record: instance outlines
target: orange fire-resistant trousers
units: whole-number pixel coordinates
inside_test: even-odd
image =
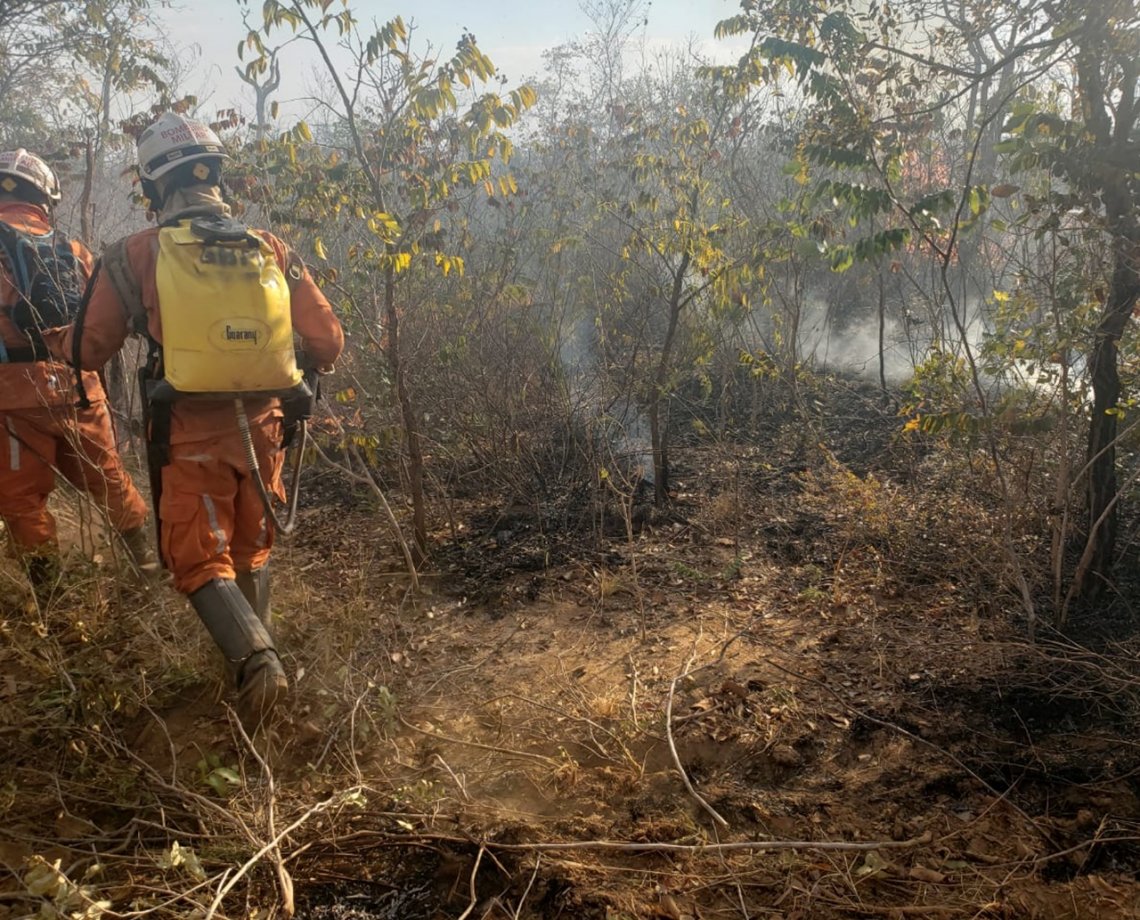
[[[207,439],[186,440],[185,427],[171,445],[169,463],[163,468],[159,515],[163,560],[180,592],[190,594],[214,578],[233,579],[236,572],[255,571],[267,563],[274,540],[274,528],[267,518],[235,423],[230,423],[232,434]],[[282,428],[280,417],[251,418],[251,429],[261,477],[271,495],[284,499],[281,477],[284,453],[281,448]]]
[[[111,419],[106,403],[98,403],[87,409],[59,406],[0,411],[0,515],[9,530],[12,546],[17,555],[30,555],[55,549],[57,538],[56,522],[47,507],[48,496],[54,488],[56,471],[78,488],[90,494],[97,503],[106,509],[111,526],[121,533],[144,525],[147,515],[147,505],[134,486],[116,451]]]

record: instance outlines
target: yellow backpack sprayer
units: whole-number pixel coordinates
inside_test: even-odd
[[[301,468],[317,385],[316,371],[300,371],[294,346],[288,283],[268,242],[236,220],[212,214],[183,220],[159,229],[156,276],[163,345],[152,340],[148,359],[138,376],[146,430],[148,467],[156,516],[161,489],[161,470],[168,463],[171,405],[182,400],[232,398],[249,471],[257,487],[267,518],[280,534],[289,535],[295,528]],[[280,396],[285,422],[284,448],[296,442],[296,454],[285,517],[280,518],[261,476],[244,399]],[[147,318],[140,290],[127,262],[124,240],[108,248],[101,262],[127,311],[132,332],[148,335]],[[75,350],[78,357],[83,311],[76,323]]]

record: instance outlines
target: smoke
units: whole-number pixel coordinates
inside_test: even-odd
[[[884,317],[881,342],[878,317],[840,326],[829,319],[833,312],[824,298],[810,298],[805,302],[798,326],[798,361],[807,367],[840,372],[878,383],[881,368],[888,384],[900,385],[912,379],[916,365],[926,360],[935,341],[948,353],[961,355],[965,352],[961,341],[943,338],[944,333],[925,311]],[[628,378],[619,387],[599,360],[598,327],[590,316],[564,321],[558,351],[574,411],[605,432],[611,461],[633,480],[652,484],[654,475],[649,420],[630,388],[636,388]],[[1000,390],[1010,385],[1042,388],[1048,384],[1037,367],[1031,375],[1025,362],[1016,362],[992,380],[982,372],[982,385]],[[981,356],[987,324],[984,303],[978,301],[967,305],[966,330],[974,356]],[[769,349],[768,335],[757,326],[744,336],[743,345],[759,350]],[[955,324],[943,322],[953,331]]]
[[[877,322],[848,325],[838,330],[829,320],[826,305],[821,302],[812,302],[801,319],[799,349],[802,360],[815,366],[848,373],[860,377],[878,380],[880,372],[880,353],[879,330]],[[905,381],[913,375],[912,347],[903,324],[888,316],[883,327],[882,362],[887,381],[894,383]]]
[[[907,313],[902,320],[894,316],[884,317],[881,349],[878,317],[858,323],[850,323],[841,327],[830,321],[828,307],[823,300],[811,300],[806,304],[801,318],[798,346],[801,361],[819,368],[844,372],[875,381],[879,380],[881,351],[884,376],[889,383],[903,383],[912,377],[917,363],[922,362],[939,336],[925,315]],[[967,305],[965,326],[970,348],[976,356],[981,353],[986,325],[978,305]],[[943,348],[955,353],[962,352],[962,343],[956,338],[940,341]]]
[[[651,485],[654,481],[654,472],[649,419],[635,403],[627,399],[622,399],[610,408],[608,415],[611,421],[616,423],[614,446],[615,457],[635,483],[640,480]]]

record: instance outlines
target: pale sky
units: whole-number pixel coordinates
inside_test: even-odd
[[[420,51],[429,43],[448,52],[466,28],[475,34],[479,45],[513,86],[542,73],[542,52],[586,34],[593,27],[575,0],[497,0],[479,5],[468,0],[419,0],[406,6],[374,0],[350,0],[350,5],[362,27],[371,20],[382,22],[399,15],[416,26],[415,45]],[[219,109],[235,105],[249,113],[253,107],[253,92],[234,75],[237,43],[245,36],[238,0],[175,0],[176,8],[160,11],[159,17],[170,41],[179,47],[196,47],[200,55],[186,81],[186,90],[208,99],[205,107]],[[702,54],[726,60],[739,45],[716,41],[712,35],[717,22],[738,12],[740,0],[652,0],[643,34],[650,51],[670,45],[685,46],[695,37]],[[316,59],[309,46],[297,42],[283,58],[282,88],[277,96],[288,116],[299,117],[302,105],[289,103],[312,92]],[[260,19],[261,2],[249,3],[253,23]]]

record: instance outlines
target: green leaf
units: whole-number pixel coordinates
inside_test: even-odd
[[[840,273],[844,272],[854,264],[854,252],[852,248],[847,246],[840,246],[832,250],[831,261],[831,270],[836,273]]]
[[[760,51],[773,60],[790,65],[793,73],[802,81],[811,70],[822,65],[826,59],[824,54],[815,49],[794,41],[789,41],[770,34],[759,43]]]
[[[909,209],[910,215],[932,215],[940,211],[947,211],[954,207],[957,201],[957,190],[949,189],[944,189],[925,196],[917,200]]]
[[[753,30],[753,19],[745,14],[738,14],[717,23],[713,34],[718,40],[744,34]]]
[[[232,768],[220,766],[215,768],[205,777],[205,781],[214,791],[218,796],[224,796],[242,784],[239,774]]]

